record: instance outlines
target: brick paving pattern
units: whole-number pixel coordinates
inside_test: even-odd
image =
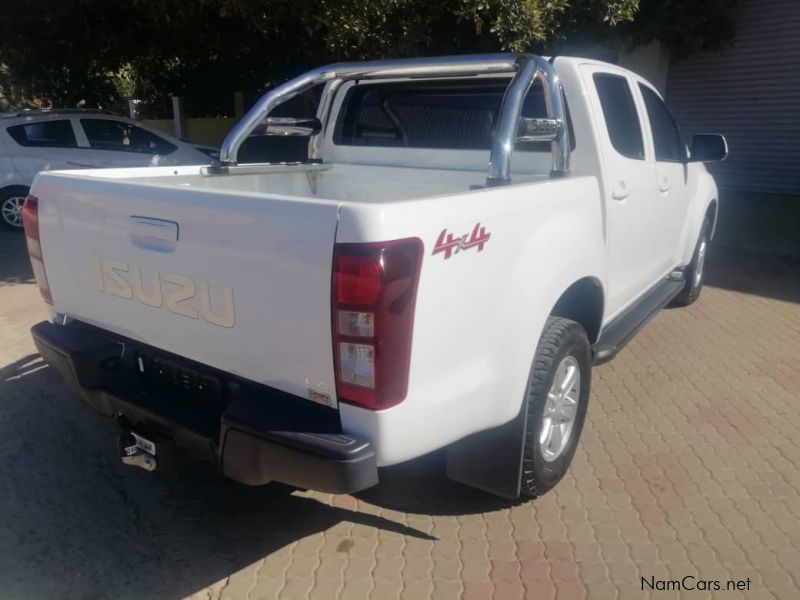
[[[376,598],[500,598],[771,598],[781,600],[800,597],[800,279],[796,264],[759,288],[745,272],[722,277],[729,289],[707,287],[698,303],[689,308],[663,311],[613,362],[596,369],[587,424],[571,472],[555,491],[533,502],[511,505],[443,479],[440,454],[382,471],[382,485],[355,497],[294,491],[278,486],[250,489],[219,478],[212,468],[191,464],[177,471],[149,474],[121,466],[115,456],[114,425],[84,408],[35,355],[28,328],[46,315],[34,286],[29,282],[19,241],[4,233],[0,242],[0,374],[0,598]],[[686,576],[723,582],[720,592],[642,591],[641,578],[680,579]],[[731,579],[750,580],[749,591],[724,591]],[[735,291],[738,278],[749,293]]]

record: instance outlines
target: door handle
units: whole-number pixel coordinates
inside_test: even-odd
[[[624,180],[620,180],[617,184],[612,190],[611,195],[613,199],[618,200],[622,200],[628,197],[630,193]]]
[[[178,223],[171,221],[146,217],[132,216],[128,220],[128,231],[132,241],[136,245],[143,248],[164,252],[171,252],[175,249],[178,239]]]
[[[660,183],[659,186],[659,190],[661,193],[665,193],[669,192],[670,188],[669,181],[667,178],[663,178]]]

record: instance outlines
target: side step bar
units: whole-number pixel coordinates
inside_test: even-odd
[[[632,338],[641,329],[684,288],[685,283],[682,273],[676,271],[672,273],[624,311],[605,327],[601,333],[600,338],[593,346],[593,364],[598,365],[610,361]]]

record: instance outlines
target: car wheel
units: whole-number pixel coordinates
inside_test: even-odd
[[[18,231],[22,231],[22,209],[25,199],[28,194],[29,189],[21,186],[13,186],[0,191],[0,223],[7,228]]]
[[[527,390],[526,424],[520,490],[523,497],[534,498],[546,492],[556,485],[566,473],[573,458],[583,427],[589,399],[591,376],[590,346],[586,332],[580,324],[568,319],[549,317],[535,355]]]
[[[711,223],[707,218],[703,223],[696,247],[690,264],[684,271],[684,275],[686,280],[684,288],[675,298],[672,303],[675,306],[688,306],[697,300],[701,293],[704,282],[706,257],[708,249],[711,227]]]

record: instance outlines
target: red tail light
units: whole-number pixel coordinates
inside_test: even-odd
[[[45,302],[52,305],[53,303],[45,270],[40,240],[38,214],[38,200],[35,196],[29,195],[25,200],[22,211],[22,217],[28,252],[32,267],[41,295]]]
[[[332,308],[334,351],[338,400],[374,410],[388,408],[404,400],[407,393],[413,325],[417,287],[423,251],[422,240],[412,238],[389,242],[369,244],[337,244],[334,253]]]

